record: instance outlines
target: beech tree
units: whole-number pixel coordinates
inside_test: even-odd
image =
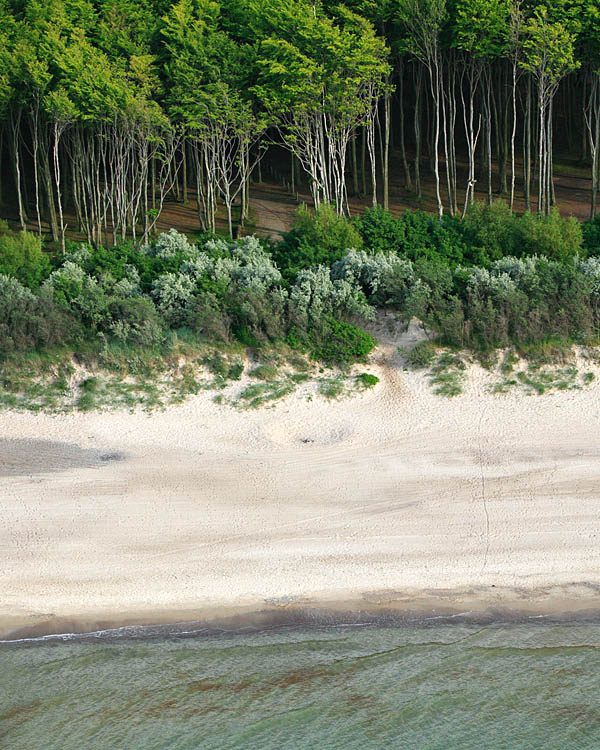
[[[511,209],[523,205],[547,215],[554,203],[553,156],[559,149],[590,168],[590,213],[596,215],[600,180],[600,11],[595,0],[255,0],[0,0],[0,201],[4,215],[19,226],[50,237],[61,248],[71,233],[96,244],[149,238],[167,201],[196,202],[199,229],[215,233],[225,226],[230,234],[248,218],[251,181],[266,153],[270,172],[301,198],[307,184],[313,205],[331,204],[338,213],[350,213],[349,194],[389,207],[391,190],[408,189],[425,199],[424,180],[432,184],[438,213],[465,213],[478,195],[505,194]],[[522,144],[522,178],[516,146]],[[278,162],[283,148],[290,156]]]
[[[552,179],[552,159],[553,115],[552,108],[554,98],[563,77],[580,66],[574,55],[574,36],[562,23],[550,21],[546,7],[542,6],[535,10],[533,17],[524,25],[525,39],[523,45],[524,58],[521,64],[524,69],[532,75],[537,85],[538,115],[538,210],[547,215],[553,202]]]
[[[363,124],[370,131],[372,163],[375,163],[374,144],[374,124],[379,97],[390,69],[386,59],[389,51],[368,22],[347,9],[338,8],[338,25],[309,3],[294,3],[289,0],[278,9],[276,36],[272,33],[261,41],[259,63],[262,69],[255,90],[273,119],[284,144],[297,158],[310,177],[312,194],[315,206],[330,202],[339,213],[347,211],[346,162],[349,142],[358,127]]]

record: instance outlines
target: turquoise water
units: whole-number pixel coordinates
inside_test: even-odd
[[[351,748],[486,749],[548,748],[554,750],[600,748],[600,625],[576,622],[560,624],[448,624],[393,627],[388,626],[285,628],[256,632],[131,638],[128,634],[63,641],[59,639],[0,646],[0,747],[12,750],[209,749]]]

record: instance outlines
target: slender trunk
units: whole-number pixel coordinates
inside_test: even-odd
[[[414,121],[415,149],[415,159],[414,163],[415,169],[415,190],[419,198],[422,198],[422,193],[420,172],[421,150],[421,109],[422,87],[422,79],[423,71],[421,65],[417,63],[413,69],[415,73],[415,98]]]
[[[543,93],[543,83],[541,79],[538,85],[538,105],[539,109],[538,116],[538,129],[539,133],[538,154],[538,213],[545,213],[546,205],[546,195],[545,190],[546,186],[545,177],[545,138],[546,134],[545,121],[545,103]]]
[[[351,156],[352,166],[353,188],[353,193],[356,197],[359,193],[359,186],[358,163],[357,159],[356,138],[356,130],[353,134],[351,141]]]
[[[59,242],[59,231],[54,194],[53,181],[49,159],[49,145],[46,138],[44,138],[42,150],[40,150],[42,173],[43,180],[46,193],[46,201],[48,209],[48,216],[53,242]]]
[[[367,191],[366,168],[366,127],[362,127],[361,142],[361,188],[362,196],[366,196]]]
[[[531,212],[531,173],[532,129],[532,80],[531,75],[527,75],[526,107],[524,137],[524,190],[526,210]]]
[[[440,189],[439,160],[440,120],[441,110],[440,100],[443,95],[442,84],[440,72],[440,63],[439,52],[436,51],[432,63],[430,70],[430,78],[434,110],[433,143],[432,141],[433,157],[433,170],[434,174],[436,199],[440,218],[443,216],[443,206]]]
[[[487,171],[487,196],[488,204],[492,203],[492,123],[491,100],[491,79],[489,67],[486,73],[486,94],[485,98],[486,128],[486,149]]]
[[[64,222],[61,187],[61,174],[60,161],[59,144],[62,128],[56,120],[54,123],[54,140],[53,149],[54,171],[59,217],[59,221],[61,244],[61,251],[65,254],[65,238],[66,226]]]
[[[187,146],[187,140],[184,138],[182,142],[182,174],[183,196],[183,203],[186,204],[188,203],[188,169]]]
[[[20,137],[21,109],[16,112],[13,111],[9,120],[11,129],[11,143],[13,155],[13,164],[18,205],[19,217],[22,230],[25,231],[26,227],[26,215],[23,203],[22,182],[20,150]]]
[[[510,201],[510,206],[511,212],[514,208],[515,188],[516,175],[515,166],[515,145],[517,125],[517,110],[516,106],[517,100],[516,96],[517,78],[517,60],[513,58],[512,71],[512,113],[513,117],[511,137],[511,178]]]
[[[398,85],[398,100],[399,124],[398,128],[399,144],[400,151],[404,174],[404,187],[409,190],[412,188],[412,182],[410,168],[407,157],[405,145],[405,122],[404,99],[404,77],[405,73],[404,64],[404,59],[402,56],[399,62]]]
[[[384,133],[383,162],[383,206],[385,210],[389,210],[389,161],[390,141],[391,119],[391,92],[388,78],[386,81],[386,88],[384,96],[384,112],[385,116]]]
[[[291,187],[291,191],[294,195],[296,191],[295,178],[295,166],[294,162],[295,156],[292,150],[290,153],[290,159]]]

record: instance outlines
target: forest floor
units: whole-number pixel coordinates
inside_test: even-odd
[[[308,185],[303,181],[299,190],[292,192],[289,187],[290,181],[289,168],[273,158],[262,166],[263,182],[254,182],[251,187],[250,218],[245,227],[245,233],[254,233],[259,236],[276,238],[291,228],[296,210],[301,203],[312,204]],[[556,205],[562,216],[572,216],[583,221],[590,217],[591,181],[589,168],[574,161],[557,157],[554,165]],[[419,209],[432,213],[437,211],[434,181],[424,160],[421,167],[422,197],[405,187],[404,172],[399,154],[394,153],[391,160],[390,171],[389,208],[395,215],[407,209]],[[187,202],[171,200],[165,203],[157,228],[160,232],[173,228],[184,233],[193,234],[200,231],[195,191],[189,188]],[[361,213],[364,208],[373,204],[370,188],[362,195],[352,195],[353,179],[348,174],[349,206],[352,216]],[[515,198],[515,211],[524,212],[526,207],[523,195],[522,162],[517,159],[517,174]],[[76,217],[67,211],[64,219],[68,226],[67,235],[73,239],[86,239],[72,229],[76,224]],[[16,207],[3,206],[0,215],[17,228]],[[487,201],[487,179],[485,175],[476,185],[476,200]],[[457,165],[457,178],[459,186],[466,184],[467,164],[459,159]],[[508,196],[497,191],[499,180],[497,166],[493,165],[494,198],[508,200]],[[227,229],[224,210],[220,209],[217,218],[217,232],[225,234]],[[448,205],[445,177],[442,171],[440,188],[443,202]],[[33,210],[30,209],[28,228],[32,231],[36,230]],[[536,210],[535,179],[532,185],[531,209]],[[458,192],[458,207],[461,212],[464,199],[464,189]],[[50,228],[43,223],[43,231],[48,232]],[[378,184],[381,201],[381,178]],[[410,172],[415,173],[412,162]]]
[[[296,210],[301,203],[312,204],[312,199],[305,184],[299,192],[293,193],[285,186],[289,184],[289,175],[281,174],[280,179],[285,185],[278,184],[275,177],[253,184],[251,191],[251,220],[246,230],[261,236],[278,236],[291,228]],[[555,194],[558,209],[563,216],[572,216],[582,221],[590,218],[591,180],[588,168],[558,161],[555,165]],[[419,209],[432,213],[437,211],[434,180],[423,166],[421,199],[413,191],[405,187],[400,161],[397,157],[393,159],[390,171],[390,211],[396,215],[407,209]],[[172,203],[165,205],[158,227],[162,231],[173,227],[185,232],[198,231],[197,208],[195,198],[186,204]],[[355,216],[372,204],[372,195],[350,195],[349,200],[350,213]],[[526,206],[522,193],[523,188],[522,179],[516,179],[515,210],[524,213]],[[478,183],[475,198],[481,201],[487,201],[487,180]],[[459,184],[466,182],[466,164],[459,162],[458,177]],[[441,180],[442,201],[447,202],[447,190],[445,182]],[[218,216],[219,230],[225,231],[225,216]],[[532,183],[532,211],[536,206],[535,185]],[[508,196],[495,191],[492,198],[508,200]],[[458,202],[461,211],[464,200],[464,191],[459,191]],[[499,180],[497,169],[493,170],[493,179],[496,187]],[[522,172],[522,165],[517,161],[517,169]],[[349,179],[349,189],[353,180]]]

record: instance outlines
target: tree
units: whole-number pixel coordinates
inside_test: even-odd
[[[475,129],[475,97],[483,79],[483,90],[481,96],[485,118],[486,150],[488,170],[488,202],[491,202],[492,186],[491,172],[492,156],[492,144],[491,65],[493,61],[503,55],[507,47],[511,0],[458,0],[454,34],[457,48],[467,53],[462,72],[460,89],[463,107],[463,115],[468,152],[469,172],[463,212],[464,217],[468,206],[474,200],[475,172],[475,154],[481,127],[481,114]],[[465,100],[463,91],[465,79],[467,84],[467,95]]]
[[[429,74],[430,90],[434,106],[433,147],[433,159],[436,200],[440,217],[444,214],[440,190],[439,159],[440,122],[442,106],[443,84],[440,38],[442,28],[447,17],[446,0],[398,0],[398,17],[407,30],[406,49],[425,66]]]
[[[561,23],[551,21],[546,6],[539,6],[524,27],[525,38],[523,44],[524,58],[521,63],[522,68],[533,76],[537,86],[538,122],[538,211],[548,215],[553,201],[552,182],[552,107],[554,98],[560,82],[566,74],[580,67],[574,56],[574,35]]]
[[[262,69],[255,91],[275,121],[283,142],[296,156],[311,179],[311,190],[315,206],[330,202],[339,213],[347,212],[346,163],[348,145],[358,126],[365,125],[370,133],[372,160],[374,165],[374,120],[385,77],[390,70],[387,59],[388,50],[369,22],[344,8],[338,8],[337,23],[304,0],[298,3],[287,0],[280,4],[268,35],[261,41],[259,63]]]

